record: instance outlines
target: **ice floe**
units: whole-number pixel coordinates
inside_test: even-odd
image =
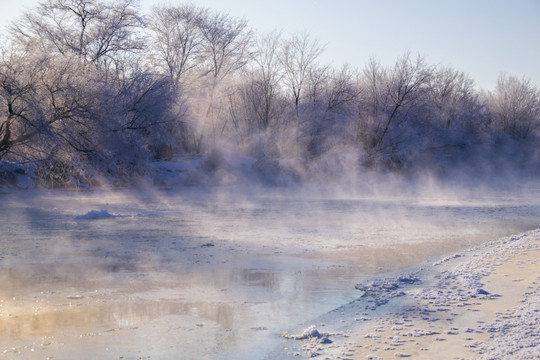
[[[117,217],[119,215],[112,214],[107,211],[108,210],[92,210],[90,211],[89,211],[83,215],[76,216],[75,219],[80,220],[88,220],[105,219]]]

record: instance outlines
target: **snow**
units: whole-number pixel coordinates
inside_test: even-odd
[[[356,286],[365,293],[361,298],[316,319],[325,324],[326,329],[342,330],[334,333],[337,337],[331,345],[318,344],[316,357],[335,359],[346,353],[354,354],[356,358],[422,357],[427,358],[537,359],[540,353],[540,276],[537,265],[540,252],[540,229],[496,240],[466,250],[458,256],[447,256],[427,267],[416,267],[414,271],[401,273]],[[285,337],[311,343],[315,326],[307,328],[302,334]],[[301,347],[306,358],[310,358],[314,354],[312,345],[305,344]],[[360,313],[371,314],[371,318],[357,319],[349,325],[341,326]],[[477,287],[486,285],[491,291]],[[414,341],[404,340],[413,337]]]

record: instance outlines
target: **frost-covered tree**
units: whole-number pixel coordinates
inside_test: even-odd
[[[86,151],[83,145],[89,124],[83,119],[89,110],[89,103],[94,101],[91,91],[93,87],[89,78],[82,80],[78,74],[87,72],[84,65],[75,59],[66,57],[59,57],[34,51],[30,54],[27,49],[14,47],[5,50],[0,67],[0,99],[2,103],[4,119],[0,122],[1,149],[0,154],[5,156],[9,151],[17,159],[28,159],[45,154],[61,142],[78,151]]]
[[[232,151],[250,151],[263,173],[284,172],[297,179],[310,176],[310,172],[350,167],[359,162],[367,166],[398,170],[443,168],[465,163],[502,159],[518,159],[521,166],[529,166],[539,157],[534,147],[540,123],[540,89],[529,81],[502,75],[494,92],[478,93],[472,80],[462,72],[450,68],[428,65],[424,58],[405,54],[388,67],[372,59],[360,73],[348,65],[338,69],[319,63],[323,47],[308,34],[297,34],[284,39],[277,32],[255,37],[245,20],[194,5],[157,5],[146,18],[140,13],[137,0],[43,0],[38,6],[15,21],[0,43],[0,164],[21,160],[33,164],[37,174],[56,182],[64,182],[87,169],[118,177],[138,173],[148,160],[168,158],[181,151],[206,152],[226,148]]]
[[[27,53],[4,50],[0,65],[0,99],[1,103],[0,132],[0,160],[9,156],[16,159],[23,159],[27,154],[24,147],[34,141],[40,135],[48,131],[49,126],[60,118],[60,114],[49,117],[38,105],[40,97],[40,75],[42,68],[42,61],[28,62],[26,58]],[[54,95],[54,91],[49,92]]]
[[[207,15],[200,23],[199,28],[202,38],[201,48],[202,48],[201,56],[203,60],[198,69],[198,80],[196,84],[192,84],[188,90],[192,94],[188,100],[193,115],[190,127],[193,131],[192,139],[196,150],[214,149],[229,125],[226,109],[230,96],[234,91],[234,84],[235,78],[246,65],[249,59],[249,55],[252,33],[245,20],[229,16],[225,13],[216,11],[209,11]]]
[[[488,93],[488,102],[492,119],[492,128],[496,131],[502,132],[517,141],[525,141],[530,139],[536,132],[540,125],[540,89],[536,86],[526,79],[519,80],[518,78],[511,76],[503,75],[498,79],[495,91]]]
[[[237,99],[231,98],[230,107],[237,109],[239,105],[244,109],[243,116],[249,132],[263,130],[280,119],[284,109],[281,99],[282,98],[281,83],[283,75],[279,62],[278,56],[278,52],[280,48],[281,38],[280,34],[275,32],[263,36],[259,36],[254,39],[252,52],[251,61],[243,77],[244,79],[235,93]],[[235,123],[237,127],[239,123],[238,116],[235,116]]]
[[[351,110],[351,106],[354,105],[360,94],[360,90],[358,84],[358,73],[348,65],[344,65],[341,69],[336,69],[325,67],[318,71],[322,74],[317,76],[312,80],[313,74],[308,78],[311,97],[315,103],[320,102],[323,106],[324,112],[347,113]]]
[[[249,51],[252,35],[246,20],[232,17],[226,13],[220,12],[210,12],[207,16],[203,18],[199,26],[202,35],[203,41],[202,45],[205,62],[204,64],[206,73],[215,81],[219,81],[245,66],[248,60]]]
[[[324,48],[319,42],[315,40],[307,33],[302,35],[295,35],[284,41],[280,55],[280,59],[284,72],[284,79],[285,85],[292,97],[296,109],[298,109],[302,99],[305,86],[310,73],[314,68],[318,59],[322,53]]]
[[[134,2],[121,0],[106,3],[96,0],[49,0],[40,4],[35,12],[27,12],[11,28],[11,48],[5,47],[0,68],[1,89],[0,94],[5,116],[0,122],[1,152],[4,157],[10,153],[12,159],[30,159],[35,162],[59,163],[75,163],[71,160],[75,155],[81,166],[93,166],[106,173],[122,172],[140,160],[154,156],[162,145],[177,142],[171,137],[182,132],[182,120],[179,116],[170,81],[149,71],[140,53],[141,17]]]
[[[32,47],[39,46],[43,52],[54,52],[67,56],[71,54],[75,54],[85,61],[92,62],[97,66],[107,66],[126,53],[141,50],[143,44],[138,30],[143,26],[142,19],[138,11],[136,0],[117,0],[113,2],[106,2],[98,0],[47,0],[40,3],[36,10],[27,12],[11,26],[11,33],[20,43]]]
[[[203,8],[199,8],[193,5],[181,5],[179,6],[156,6],[153,10],[148,22],[149,34],[149,57],[152,64],[170,77],[175,87],[179,88],[185,77],[201,67],[204,61],[203,52],[203,39],[201,27],[207,20],[210,10]],[[197,73],[191,76],[196,77]]]
[[[398,59],[392,67],[382,67],[376,60],[371,60],[363,71],[362,86],[362,95],[359,106],[359,117],[358,130],[359,138],[368,154],[369,158],[368,162],[379,160],[389,161],[399,166],[402,165],[403,145],[411,141],[410,136],[418,126],[423,126],[421,113],[426,102],[429,82],[433,75],[434,67],[427,65],[424,58],[418,56],[414,61],[408,53]]]
[[[478,95],[474,87],[474,81],[463,72],[446,67],[437,69],[432,78],[429,85],[430,94],[430,98],[435,111],[433,120],[446,129],[457,128],[470,128],[473,124],[479,111]]]

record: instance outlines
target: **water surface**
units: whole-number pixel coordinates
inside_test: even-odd
[[[81,192],[58,190],[2,193],[0,209],[0,355],[16,358],[146,358],[175,359],[181,354],[186,358],[213,359],[259,359],[280,342],[280,333],[354,299],[358,294],[353,286],[371,276],[428,261],[445,253],[498,237],[539,227],[540,201],[534,188],[523,192],[470,192],[465,195],[438,193],[428,196],[393,195],[389,196],[289,190],[249,191],[192,188],[179,190]],[[85,217],[92,210],[109,215],[92,219]]]

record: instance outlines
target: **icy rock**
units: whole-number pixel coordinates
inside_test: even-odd
[[[311,325],[311,326],[307,328],[300,334],[293,335],[289,335],[287,331],[282,334],[282,337],[289,339],[299,340],[312,339],[319,339],[323,338],[323,336],[317,329],[315,325]]]
[[[315,325],[313,325],[304,330],[303,334],[301,335],[305,338],[321,338],[322,336],[318,330],[316,329]]]
[[[479,295],[489,295],[490,293],[483,289],[479,288],[477,289],[476,290],[476,294]]]

